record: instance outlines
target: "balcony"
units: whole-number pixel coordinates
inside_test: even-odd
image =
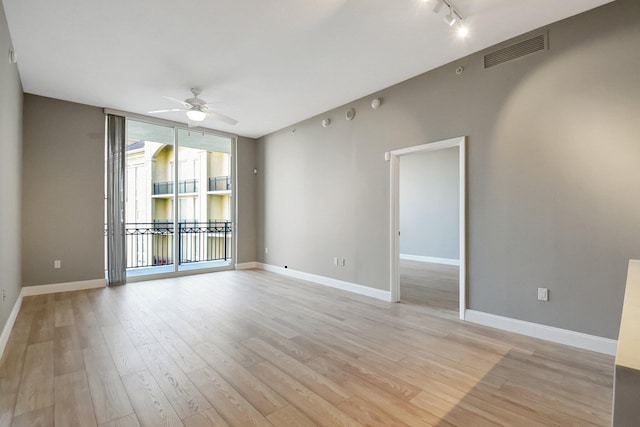
[[[179,251],[178,263],[182,265],[190,263],[226,260],[231,259],[232,247],[231,241],[232,235],[232,228],[231,221],[225,220],[212,220],[208,221],[185,221],[179,223],[178,243]],[[125,233],[127,257],[127,268],[138,268],[174,265],[174,229],[173,222],[167,221],[157,221],[152,223],[126,223]]]
[[[208,191],[212,192],[227,191],[231,191],[231,181],[230,176],[220,176],[216,177],[209,177]]]
[[[153,195],[172,195],[174,192],[174,181],[168,181],[166,182],[161,182],[153,183]],[[198,190],[198,179],[191,179],[189,180],[182,180],[178,181],[178,193],[196,193]]]

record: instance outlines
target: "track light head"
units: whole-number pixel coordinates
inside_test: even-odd
[[[457,19],[457,15],[456,15],[451,7],[449,7],[449,13],[443,18],[445,23],[447,23],[447,25],[452,26],[456,23]]]

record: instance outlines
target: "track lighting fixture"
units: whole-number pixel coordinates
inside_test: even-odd
[[[451,0],[435,0],[436,2],[433,8],[434,13],[438,14],[445,5],[448,9],[448,13],[443,19],[446,24],[451,27],[457,24],[458,28],[458,35],[461,37],[466,37],[468,34],[468,29],[462,24],[463,18],[460,12],[456,8],[453,4]]]

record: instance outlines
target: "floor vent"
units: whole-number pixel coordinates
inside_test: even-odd
[[[486,69],[533,53],[547,49],[547,34],[541,34],[520,42],[485,55],[484,58],[484,68]]]

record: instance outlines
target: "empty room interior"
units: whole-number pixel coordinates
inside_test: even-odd
[[[463,0],[199,1],[77,2],[71,1],[1,0],[0,15],[0,426],[569,426],[638,426],[640,417],[640,255],[640,3],[636,0]]]

